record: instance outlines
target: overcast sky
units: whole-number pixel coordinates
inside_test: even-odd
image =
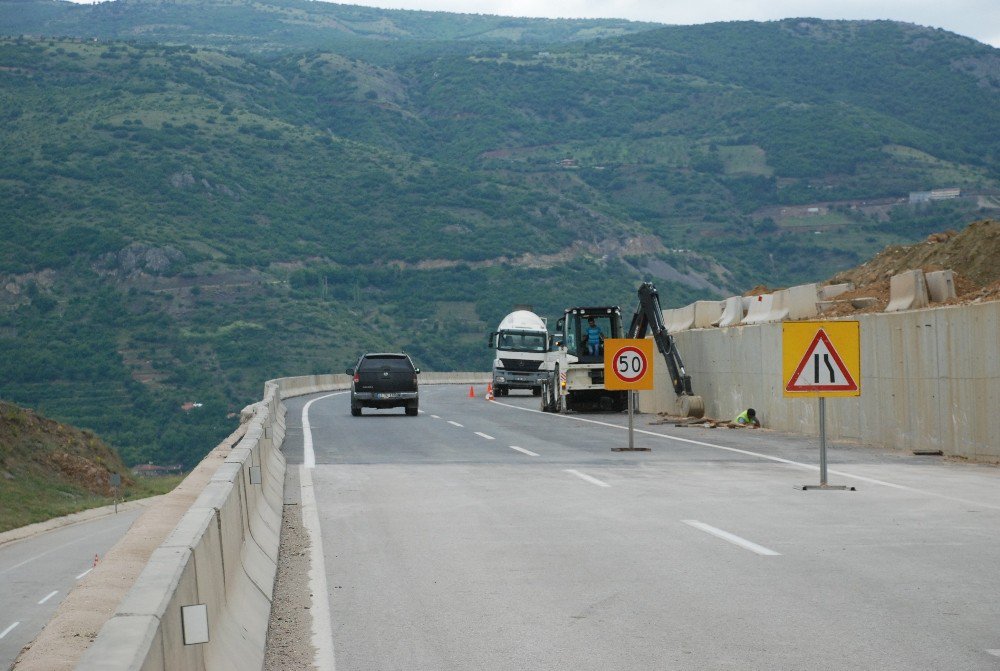
[[[618,18],[672,24],[692,24],[737,20],[770,20],[793,17],[812,17],[826,19],[890,19],[945,29],[1000,48],[1000,0],[695,0],[511,0],[351,0],[350,4],[389,8],[557,18]]]

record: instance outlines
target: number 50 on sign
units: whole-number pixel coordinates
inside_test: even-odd
[[[645,339],[607,339],[604,344],[604,387],[609,390],[650,390],[654,389],[653,368],[653,341]]]

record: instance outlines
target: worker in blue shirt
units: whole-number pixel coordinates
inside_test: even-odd
[[[588,318],[588,324],[583,341],[586,345],[588,350],[588,354],[593,355],[599,355],[604,338],[602,331],[596,324],[594,317]]]

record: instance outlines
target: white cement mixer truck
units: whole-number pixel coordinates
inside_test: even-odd
[[[548,355],[551,345],[551,339],[544,320],[532,312],[525,310],[517,310],[507,315],[500,323],[497,330],[490,334],[489,347],[495,350],[495,355],[492,372],[494,394],[499,397],[508,395],[511,389],[531,389],[535,396],[540,395],[542,382],[547,377],[549,368]]]

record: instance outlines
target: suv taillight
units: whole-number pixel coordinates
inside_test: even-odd
[[[353,375],[353,381],[354,383],[358,383],[360,380],[360,378],[358,373],[355,373],[354,377]]]

